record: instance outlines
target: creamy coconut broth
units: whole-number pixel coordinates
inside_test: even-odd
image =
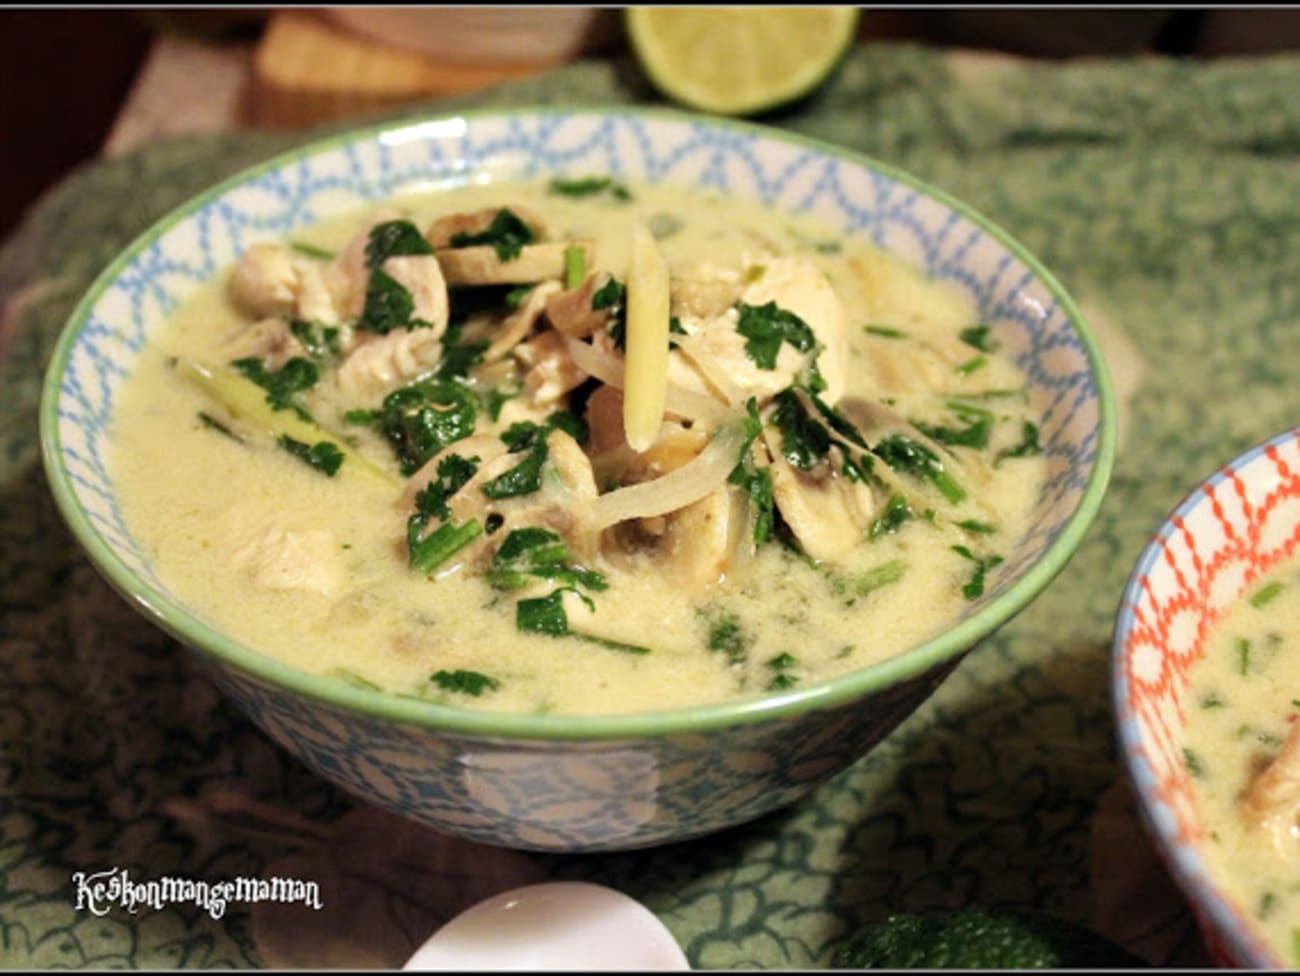
[[[129,526],[170,589],[193,610],[239,641],[306,670],[405,695],[476,708],[555,713],[631,712],[712,703],[804,685],[887,658],[942,631],[981,593],[1020,534],[1042,483],[1043,461],[1023,379],[958,287],[926,280],[888,256],[814,225],[714,196],[593,180],[481,186],[409,196],[281,241],[259,243],[178,311],[143,354],[120,399],[112,462]]]
[[[1300,560],[1293,559],[1258,582],[1220,618],[1207,638],[1204,655],[1192,668],[1184,735],[1184,755],[1209,841],[1207,849],[1211,869],[1243,908],[1257,919],[1282,961],[1300,967],[1300,721],[1300,665],[1296,653],[1300,632]]]

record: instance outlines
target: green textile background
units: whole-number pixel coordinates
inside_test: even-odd
[[[860,150],[942,187],[998,222],[1037,254],[1098,322],[1125,400],[1116,470],[1100,516],[1071,564],[1033,605],[973,652],[922,709],[870,755],[796,806],[715,837],[646,852],[580,857],[526,856],[542,876],[608,883],[641,900],[667,923],[696,968],[823,967],[852,928],[890,913],[977,904],[1033,906],[1084,921],[1091,917],[1090,828],[1099,798],[1119,776],[1108,684],[1109,643],[1123,585],[1150,532],[1193,484],[1242,450],[1300,421],[1300,277],[1294,267],[1300,240],[1300,59],[1291,56],[1196,63],[1149,59],[1038,63],[946,53],[905,45],[870,45],[855,52],[828,86],[809,101],[763,121]],[[197,676],[171,641],[134,614],[98,578],[61,524],[40,471],[35,409],[44,365],[61,326],[90,280],[133,235],[207,184],[320,132],[186,137],[83,168],[44,198],[0,257],[0,662],[0,967],[248,967],[271,964],[246,906],[234,905],[219,922],[190,905],[97,915],[76,908],[72,872],[125,867],[134,879],[258,875],[292,849],[273,829],[187,828],[170,801],[218,788],[306,823],[331,824],[355,804],[283,754]],[[400,115],[491,105],[643,103],[654,100],[630,65],[594,61]],[[356,964],[322,944],[315,965]]]

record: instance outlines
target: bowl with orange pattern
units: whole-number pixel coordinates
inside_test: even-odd
[[[1169,872],[1187,900],[1212,955],[1224,965],[1260,969],[1300,966],[1300,889],[1294,871],[1300,855],[1300,655],[1287,653],[1287,645],[1300,646],[1300,430],[1299,426],[1257,444],[1206,477],[1177,504],[1145,547],[1128,581],[1116,623],[1112,653],[1112,691],[1120,750],[1145,825]]]

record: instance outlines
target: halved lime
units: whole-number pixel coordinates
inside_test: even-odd
[[[664,95],[690,108],[725,115],[750,115],[780,106],[811,92],[832,74],[855,37],[859,11],[851,7],[632,7],[625,12],[629,38],[641,67]]]

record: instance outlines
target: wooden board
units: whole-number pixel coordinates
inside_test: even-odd
[[[283,10],[272,15],[255,51],[250,107],[251,121],[257,126],[281,128],[301,127],[375,111],[428,97],[466,93],[552,68],[559,62],[524,65],[454,65],[414,52],[390,47],[349,32],[310,11]]]

